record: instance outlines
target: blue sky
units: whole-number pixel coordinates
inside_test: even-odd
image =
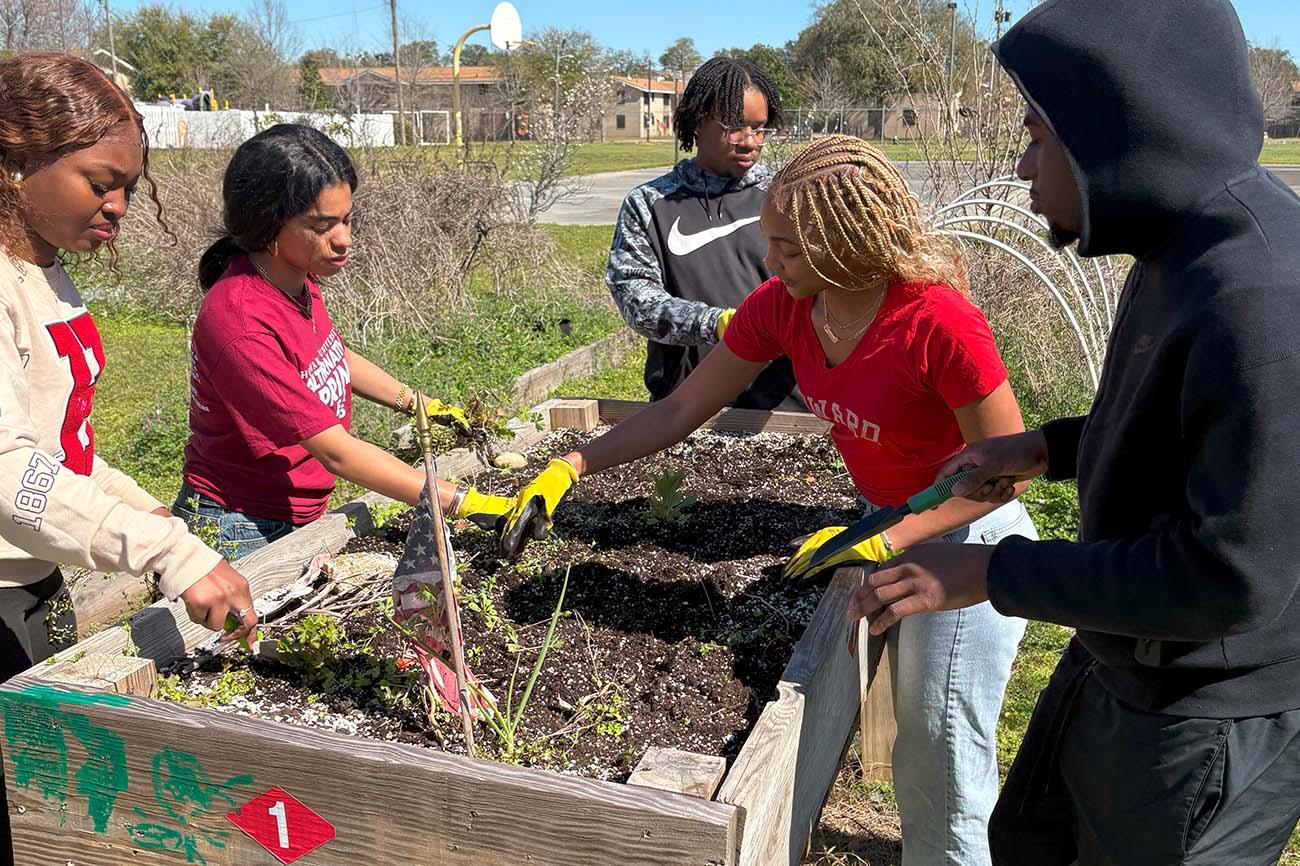
[[[649,50],[656,56],[679,36],[692,36],[704,56],[720,49],[762,42],[779,45],[794,37],[810,18],[813,6],[803,0],[750,0],[749,4],[703,0],[515,0],[526,30],[550,26],[587,29],[606,46],[637,51]],[[305,47],[344,46],[375,50],[388,43],[388,0],[285,0],[290,19],[295,21]],[[399,14],[414,20],[442,46],[454,41],[467,27],[488,21],[495,0],[398,0]],[[1238,0],[1236,5],[1249,39],[1262,45],[1276,41],[1300,61],[1300,4],[1293,0]],[[173,6],[197,12],[242,12],[249,0],[173,0]],[[965,0],[963,7],[984,21],[991,20],[992,0]],[[111,0],[114,12],[125,12],[150,0]],[[1030,6],[1027,0],[1005,0],[1016,18]],[[486,42],[486,33],[474,38]]]

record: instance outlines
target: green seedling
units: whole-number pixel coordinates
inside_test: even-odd
[[[674,471],[667,471],[653,479],[656,495],[650,503],[650,512],[653,519],[661,523],[672,525],[681,522],[685,517],[684,512],[697,502],[697,497],[682,494],[681,489],[687,473],[685,469]]]

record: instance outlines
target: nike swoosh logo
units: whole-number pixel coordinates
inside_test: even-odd
[[[746,226],[759,221],[759,216],[736,221],[730,224],[714,227],[688,236],[679,231],[680,217],[675,220],[670,230],[667,245],[670,252],[678,256],[686,256],[698,250],[712,242],[728,236]]]

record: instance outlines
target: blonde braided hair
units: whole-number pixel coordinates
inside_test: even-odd
[[[958,244],[934,231],[923,219],[917,202],[897,169],[884,154],[860,138],[833,134],[803,147],[773,178],[768,197],[777,210],[794,223],[801,250],[814,272],[828,283],[845,290],[856,291],[894,282],[944,284],[967,294],[970,288]]]

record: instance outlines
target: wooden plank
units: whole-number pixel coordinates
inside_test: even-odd
[[[731,866],[737,862],[741,812],[733,806],[684,796],[465,758],[407,745],[375,741],[172,704],[51,687],[22,678],[0,688],[11,823],[16,863],[158,866],[205,862],[210,866],[275,866],[273,856],[227,821],[227,813],[278,785],[334,826],[338,835],[302,860],[316,866],[409,866],[532,864],[539,866]],[[285,827],[291,841],[299,824]]]
[[[84,571],[69,578],[69,591],[72,598],[79,636],[83,638],[105,627],[118,624],[129,615],[152,601],[154,594],[151,586],[144,578],[122,573],[106,573],[95,571]]]
[[[675,792],[704,799],[711,799],[719,786],[726,771],[726,761],[721,757],[668,748],[650,747],[627,780],[627,784]]]
[[[158,674],[154,662],[149,658],[98,653],[87,653],[55,664],[43,672],[43,680],[150,699],[156,695]]]
[[[513,399],[516,405],[531,405],[547,398],[552,391],[571,379],[589,377],[607,367],[615,366],[636,349],[642,339],[629,330],[621,329],[606,338],[568,353],[555,361],[524,373],[516,380],[513,393]]]
[[[831,427],[828,423],[809,413],[795,412],[776,412],[731,408],[725,408],[702,426],[711,429],[733,432],[776,432],[794,435],[820,435],[828,432]],[[650,404],[645,402],[599,399],[601,421],[614,425],[633,416]]]
[[[880,662],[861,705],[860,716],[861,762],[864,779],[868,781],[892,781],[892,752],[897,733],[893,704],[893,681],[887,652],[881,656]]]
[[[584,432],[590,432],[600,425],[599,404],[596,399],[558,399],[549,401],[549,425],[551,429],[572,429]]]
[[[861,585],[865,572],[860,568],[847,568],[837,571],[796,648],[778,687],[778,698],[767,705],[723,783],[717,800],[743,807],[746,817],[741,866],[797,865],[804,854],[826,798],[840,768],[844,746],[853,732],[863,691],[880,656],[883,641],[866,639],[865,624],[859,624],[859,651],[855,657],[848,654],[845,615],[851,594]]]

